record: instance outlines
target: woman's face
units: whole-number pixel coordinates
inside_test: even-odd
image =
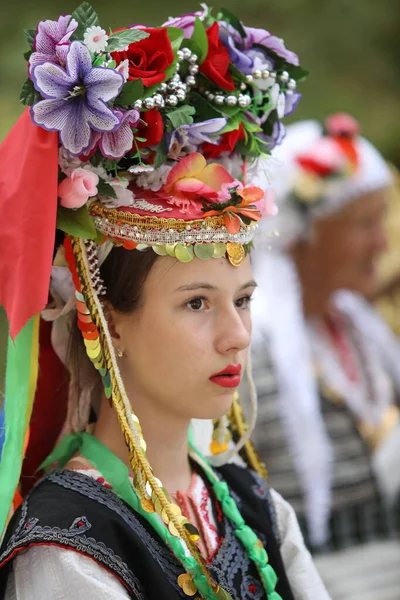
[[[249,256],[240,267],[233,267],[225,258],[206,260],[195,259],[189,263],[182,263],[170,257],[162,257],[155,262],[144,284],[140,305],[133,313],[125,314],[112,311],[116,343],[124,352],[124,357],[119,362],[122,374],[133,408],[140,405],[142,411],[151,404],[158,414],[174,413],[181,418],[217,418],[229,409],[234,391],[240,382],[239,369],[243,373],[251,336],[250,297],[255,288]],[[213,376],[226,371],[231,374]]]
[[[373,293],[376,283],[376,263],[379,256],[386,248],[386,239],[383,224],[387,201],[387,190],[379,190],[362,196],[336,214],[316,221],[312,241],[308,244],[309,264],[321,281],[325,281],[332,291],[342,288],[351,289],[367,296]]]

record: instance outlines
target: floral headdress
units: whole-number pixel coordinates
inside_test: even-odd
[[[139,424],[126,395],[100,298],[106,292],[98,267],[113,247],[153,251],[188,263],[195,257],[202,259],[227,257],[234,266],[242,263],[262,214],[271,209],[265,197],[266,183],[261,188],[255,185],[265,158],[285,134],[281,119],[294,110],[301,95],[296,92],[297,81],[305,77],[296,55],[285,48],[282,40],[261,29],[247,28],[227,10],[214,15],[205,5],[200,12],[173,19],[156,29],[137,25],[111,32],[102,29],[96,11],[85,1],[72,15],[62,16],[56,21],[42,21],[35,31],[25,31],[32,50],[27,53],[28,73],[20,98],[28,107],[1,147],[0,202],[4,234],[0,237],[0,301],[7,311],[12,339],[8,355],[6,394],[6,433],[13,429],[12,441],[1,459],[5,485],[1,485],[0,520],[2,524],[19,476],[24,441],[32,407],[37,372],[38,318],[48,301],[49,285],[54,291],[60,267],[73,277],[61,277],[68,307],[71,289],[87,354],[102,380],[105,394],[114,404],[128,448],[134,472],[137,506],[181,560],[187,572],[179,584],[190,595],[229,599],[229,595],[215,585],[194,543],[198,535],[193,527],[172,505],[160,481],[155,478],[146,457],[146,447]],[[270,599],[280,598],[274,591],[276,579],[254,535],[246,538]],[[231,423],[245,443],[249,435],[236,403]],[[154,512],[159,513],[169,528],[164,530]],[[54,233],[57,228],[57,251],[53,262]],[[209,467],[205,467],[210,477],[215,477]]]
[[[329,193],[330,188],[336,184],[338,180],[351,177],[357,170],[359,163],[359,150],[357,142],[360,131],[357,121],[349,115],[340,113],[329,116],[325,121],[322,136],[317,139],[311,147],[295,156],[294,161],[299,168],[299,172],[293,186],[293,199],[301,204],[307,205],[321,202]]]

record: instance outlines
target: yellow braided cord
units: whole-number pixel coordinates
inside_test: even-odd
[[[229,419],[234,430],[235,430],[239,437],[242,437],[246,431],[247,425],[239,399],[237,392],[234,396],[229,415]],[[246,460],[249,466],[264,478],[268,480],[268,473],[265,465],[261,460],[250,439],[244,445],[244,449]]]

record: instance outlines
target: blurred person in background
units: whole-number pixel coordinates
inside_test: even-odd
[[[362,545],[362,563],[357,549],[324,557],[318,563],[333,598],[384,600],[394,598],[392,584],[398,588],[400,577],[390,578],[397,571],[400,549],[396,542],[370,542],[394,533],[396,500],[400,481],[398,409],[395,402],[400,390],[400,347],[397,339],[366,300],[376,286],[376,261],[386,246],[383,219],[392,178],[387,164],[372,144],[360,136],[357,122],[347,114],[329,116],[324,125],[311,121],[300,122],[288,127],[286,140],[274,154],[277,168],[275,189],[280,210],[275,222],[276,236],[271,250],[271,232],[263,231],[256,247],[254,266],[259,289],[253,304],[254,330],[253,365],[260,406],[254,442],[268,468],[271,483],[294,506],[312,550],[330,551]],[[381,571],[374,569],[378,557]]]

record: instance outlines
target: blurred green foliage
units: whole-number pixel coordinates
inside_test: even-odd
[[[400,27],[400,1],[396,0],[225,0],[224,5],[249,25],[265,28],[285,39],[287,46],[299,54],[302,64],[311,71],[308,81],[301,86],[304,96],[294,118],[321,118],[333,111],[343,110],[351,113],[360,120],[364,134],[381,148],[387,158],[400,166],[399,123],[400,62],[398,55]],[[69,13],[79,4],[79,0],[0,0],[0,140],[23,109],[18,100],[21,86],[26,77],[26,64],[22,55],[28,48],[22,30],[34,28],[40,19],[55,19],[58,15]],[[199,4],[194,0],[108,0],[92,0],[104,27],[119,27],[133,23],[160,24],[170,16],[198,10]]]

